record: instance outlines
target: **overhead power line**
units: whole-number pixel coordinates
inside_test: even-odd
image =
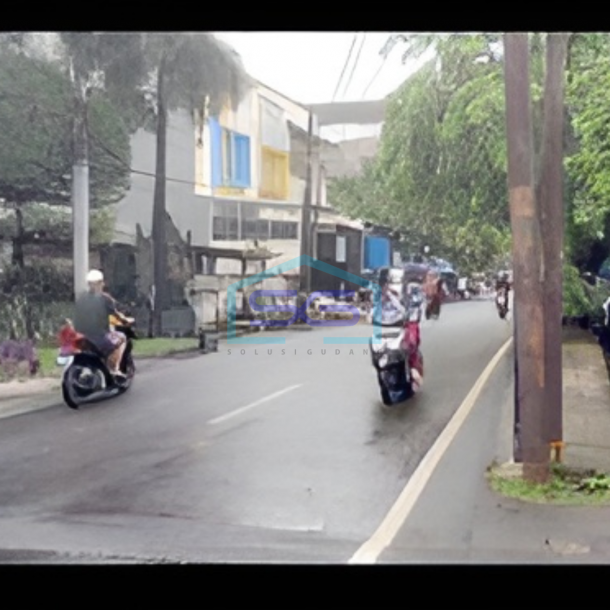
[[[358,37],[358,33],[355,33],[352,42],[348,55],[335,89],[332,100],[334,102],[344,77],[346,70],[348,66]]]
[[[349,77],[347,82],[343,91],[343,96],[345,97],[353,78],[354,74],[359,62],[363,47],[365,43],[366,39],[366,33],[364,33],[360,46]]]
[[[383,57],[383,58],[377,70],[368,84],[364,91],[362,95],[362,99],[364,99],[370,88],[374,83],[378,77],[386,63],[397,41],[395,36],[391,36],[387,41],[380,53]]]
[[[365,89],[362,95],[363,100],[364,99],[370,88],[376,80],[381,72],[386,63],[388,56],[387,54],[383,59],[379,67],[369,83]]]

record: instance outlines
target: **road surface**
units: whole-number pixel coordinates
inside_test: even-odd
[[[392,411],[381,406],[375,373],[365,344],[324,345],[323,337],[354,337],[370,334],[370,326],[286,332],[286,345],[225,345],[215,354],[154,362],[143,368],[127,396],[74,411],[62,406],[0,420],[0,561],[41,562],[216,562],[345,563],[378,527],[420,461],[499,348],[510,335],[511,325],[498,319],[492,300],[447,304],[438,320],[423,323],[422,340],[426,371],[423,393]]]

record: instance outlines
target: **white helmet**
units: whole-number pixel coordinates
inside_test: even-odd
[[[86,277],[87,283],[97,283],[102,282],[104,281],[104,277],[102,272],[96,269],[92,269],[94,270],[90,270]]]

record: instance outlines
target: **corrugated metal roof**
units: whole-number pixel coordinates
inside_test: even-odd
[[[325,126],[347,124],[368,125],[382,123],[385,119],[387,101],[383,99],[381,100],[354,102],[342,102],[319,104],[312,104],[311,107],[313,112],[317,115],[319,126]]]

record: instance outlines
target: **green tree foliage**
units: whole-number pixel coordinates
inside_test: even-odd
[[[425,241],[464,270],[471,269],[510,251],[510,222],[507,187],[504,80],[502,47],[500,34],[397,35],[390,38],[384,50],[386,54],[399,44],[405,60],[420,58],[433,51],[432,58],[391,97],[378,155],[360,176],[335,180],[330,189],[331,201],[344,212],[360,219],[391,226],[412,237],[413,243]],[[582,267],[598,267],[610,250],[610,105],[606,102],[610,85],[610,36],[606,34],[577,34],[571,38],[567,74],[565,155],[567,172],[565,186],[566,258]],[[531,72],[536,174],[539,169],[546,34],[531,34]]]
[[[69,203],[72,160],[72,102],[69,82],[56,63],[29,57],[6,50],[0,54],[0,123],[4,126],[0,133],[0,197],[11,203],[24,203],[43,202],[55,205]],[[129,186],[129,173],[123,165],[130,162],[130,143],[128,127],[120,114],[101,91],[91,94],[88,129],[92,139],[90,172],[92,185],[92,207],[98,207],[120,200]],[[123,164],[116,160],[117,155],[124,160]]]
[[[19,313],[3,310],[2,315],[23,317],[27,333],[31,338],[38,331],[32,312],[32,304],[64,297],[71,292],[70,265],[63,265],[53,258],[64,256],[71,246],[72,237],[71,198],[71,171],[73,160],[73,101],[69,79],[62,66],[52,59],[22,52],[17,48],[5,44],[0,47],[0,134],[0,241],[12,246],[13,255],[2,263],[2,287],[5,306],[21,302]],[[122,198],[129,184],[130,139],[128,125],[101,89],[90,91],[87,120],[87,129],[90,136],[90,168],[92,204],[92,242],[95,246],[111,240],[113,219],[110,204]]]
[[[607,100],[610,83],[610,37],[606,34],[580,35],[572,46],[571,68],[568,89],[568,103],[574,131],[578,144],[576,152],[568,158],[566,166],[574,186],[572,209],[572,217],[575,225],[581,229],[584,238],[597,239],[605,235],[610,211],[610,107]]]
[[[407,37],[407,57],[420,56],[433,43],[437,54],[408,80],[390,99],[378,154],[375,161],[356,179],[338,179],[331,187],[332,202],[345,212],[371,222],[390,225],[403,233],[414,248],[425,241],[436,253],[453,261],[464,271],[487,269],[491,259],[505,255],[510,244],[506,173],[503,72],[497,37],[484,35],[449,35],[433,37]]]

